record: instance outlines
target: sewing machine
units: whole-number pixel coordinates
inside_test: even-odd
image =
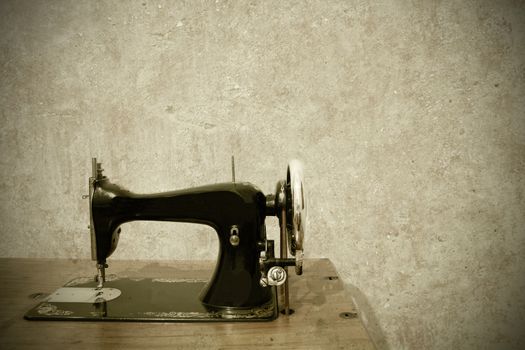
[[[232,156],[232,182],[216,184],[155,194],[135,194],[112,182],[104,175],[101,163],[92,158],[92,175],[89,180],[90,225],[92,258],[96,263],[96,277],[73,279],[26,314],[24,318],[32,320],[108,320],[133,321],[262,321],[275,319],[279,314],[277,286],[281,288],[282,313],[289,315],[288,267],[294,267],[296,275],[302,275],[303,246],[306,223],[306,204],[302,164],[295,159],[289,163],[285,180],[277,181],[275,193],[265,195],[255,186],[249,183],[235,181],[235,170]],[[211,226],[217,233],[219,244],[219,253],[214,273],[209,281],[187,279],[129,278],[122,276],[106,275],[108,259],[118,246],[122,223],[137,221],[164,221],[196,223]],[[272,215],[279,220],[280,232],[280,256],[276,257],[274,251],[274,241],[267,238],[264,220]]]

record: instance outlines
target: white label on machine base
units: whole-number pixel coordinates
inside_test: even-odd
[[[57,290],[49,296],[46,300],[48,302],[92,303],[103,303],[115,299],[121,295],[121,291],[119,289],[111,288],[103,288],[99,289],[95,288],[67,287],[64,287]]]

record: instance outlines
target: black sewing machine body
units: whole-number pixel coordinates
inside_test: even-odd
[[[92,200],[92,210],[96,244],[97,261],[104,263],[116,248],[121,230],[119,226],[126,222],[141,220],[188,222],[208,225],[216,230],[219,241],[219,254],[214,274],[201,296],[202,302],[211,307],[249,308],[267,303],[272,299],[271,289],[260,286],[261,273],[259,263],[259,253],[265,249],[266,235],[264,222],[266,207],[266,197],[258,188],[248,183],[223,183],[176,191],[147,195],[135,194],[109,182],[106,177],[96,182]],[[230,242],[232,228],[238,228],[239,244],[235,246]]]

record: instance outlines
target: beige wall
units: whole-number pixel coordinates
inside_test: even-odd
[[[523,333],[525,314],[525,182],[525,5],[519,2],[493,1],[403,1],[225,2],[220,0],[207,2],[25,2],[0,1],[0,58],[1,162],[0,257],[29,257],[89,258],[88,205],[80,196],[86,192],[91,156],[99,156],[109,177],[137,192],[153,192],[230,180],[230,154],[237,156],[237,178],[253,182],[268,193],[285,174],[287,160],[296,157],[305,162],[310,203],[310,225],[306,245],[306,257],[327,257],[333,261],[354,295],[378,347],[395,349],[516,348],[525,346]],[[205,259],[215,257],[217,245],[212,229],[190,225],[133,223],[126,225],[115,259]],[[270,234],[277,238],[276,222],[269,222]]]

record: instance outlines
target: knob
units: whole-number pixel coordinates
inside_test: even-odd
[[[229,240],[231,245],[234,246],[238,246],[240,242],[240,239],[238,235],[231,235]]]
[[[282,285],[286,281],[287,275],[287,274],[283,267],[277,266],[273,266],[268,272],[268,284],[271,285],[278,286]]]

